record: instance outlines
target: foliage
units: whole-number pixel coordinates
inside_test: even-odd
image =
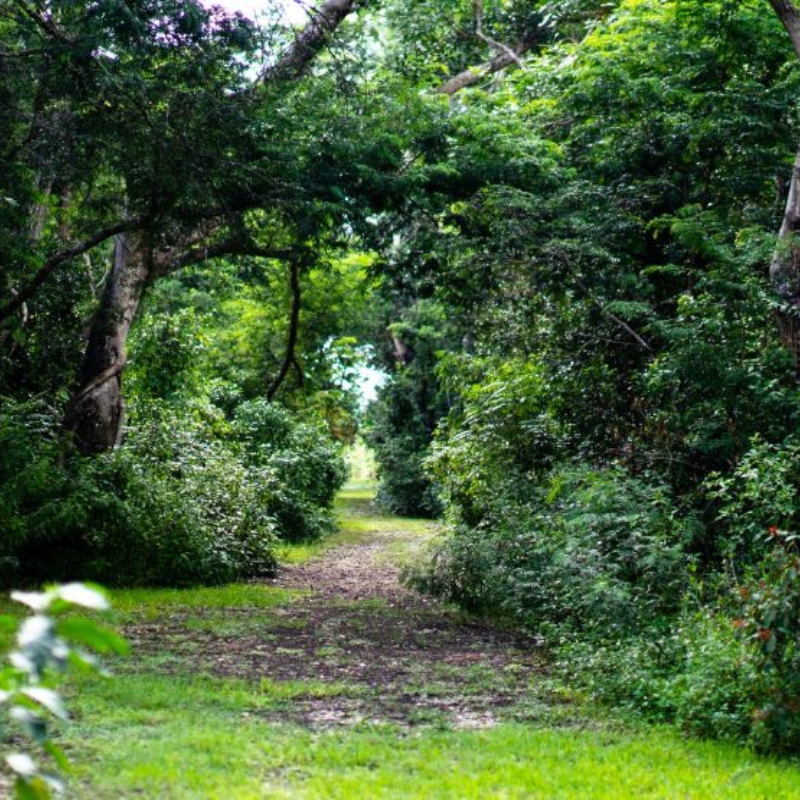
[[[59,438],[57,419],[39,403],[17,405],[8,401],[1,417],[2,452],[0,504],[8,528],[3,540],[3,562],[7,580],[20,574],[45,579],[79,576],[117,584],[163,584],[221,583],[248,576],[270,574],[275,568],[274,548],[278,538],[319,537],[333,528],[330,506],[345,473],[340,454],[318,425],[298,424],[288,412],[263,403],[245,406],[232,424],[213,405],[200,403],[187,408],[142,404],[136,409],[126,445],[88,461],[78,456]],[[28,437],[32,428],[38,431],[31,448]]]
[[[331,510],[336,493],[345,482],[347,471],[340,447],[330,439],[322,422],[299,422],[285,409],[262,399],[241,404],[236,410],[232,423],[232,433],[243,449],[244,462],[251,471],[272,470],[274,495],[263,506],[265,512],[273,516],[276,521],[280,537],[289,540],[317,539],[333,531],[335,524]]]
[[[797,348],[789,345],[797,315],[786,303],[776,326],[779,299],[768,277],[779,231],[798,134],[799,63],[765,0],[416,0],[356,4],[333,38],[304,49],[302,68],[290,76],[275,67],[298,40],[276,1],[260,24],[195,1],[52,0],[40,9],[18,2],[0,16],[0,282],[17,307],[0,329],[0,568],[9,580],[77,575],[138,584],[225,582],[273,571],[276,542],[317,539],[333,528],[332,498],[345,477],[336,440],[351,443],[360,424],[377,458],[380,503],[398,513],[444,517],[449,532],[414,580],[422,587],[480,611],[505,613],[572,655],[581,680],[600,695],[708,735],[729,736],[774,749],[797,749],[797,536],[800,531]],[[109,227],[151,244],[145,300],[132,329],[128,367],[120,341],[98,375],[80,366],[88,328],[117,289],[121,261],[108,269],[112,232],[85,252],[72,246]],[[80,458],[59,425],[67,398],[119,389],[124,382],[129,417],[120,447],[91,459]],[[367,359],[388,378],[364,416],[355,387]],[[472,68],[473,84],[453,96],[436,90],[449,78]],[[119,315],[124,340],[139,299]]]
[[[800,407],[792,352],[786,350],[771,313],[775,303],[766,275],[784,198],[770,182],[787,173],[798,121],[793,102],[799,74],[777,20],[758,3],[628,1],[595,18],[587,36],[546,46],[526,70],[487,91],[459,95],[458,122],[469,130],[458,140],[487,177],[483,184],[452,199],[442,211],[405,221],[399,245],[387,253],[388,290],[442,304],[449,316],[464,321],[465,339],[448,342],[428,370],[455,399],[437,430],[427,468],[443,504],[449,531],[413,579],[423,587],[480,611],[505,613],[560,647],[571,678],[612,702],[678,722],[696,734],[734,737],[773,750],[798,748],[790,717],[796,695],[792,535],[798,530],[795,427]],[[701,598],[693,596],[690,575],[704,587]],[[415,451],[424,461],[430,449],[425,441]],[[501,159],[516,170],[495,168]]]
[[[479,611],[500,610],[534,630],[557,637],[572,628],[599,639],[626,635],[674,609],[681,595],[687,563],[683,548],[687,526],[677,518],[666,489],[627,477],[619,471],[594,472],[583,470],[557,472],[544,490],[530,484],[526,503],[511,503],[501,487],[495,486],[492,506],[472,528],[463,521],[437,546],[427,575],[416,576],[416,584]]]
[[[375,452],[379,479],[378,502],[394,512],[407,515],[436,516],[440,510],[440,502],[422,466],[436,427],[452,400],[439,384],[434,371],[438,354],[454,336],[456,326],[446,319],[443,308],[437,304],[421,300],[409,308],[397,309],[395,320],[388,325],[380,347],[378,364],[390,371],[391,379],[378,389],[378,396],[369,409],[367,440]]]
[[[726,475],[712,473],[707,482],[708,497],[717,503],[717,518],[718,536],[731,568],[735,570],[737,565],[760,562],[769,550],[770,538],[765,536],[767,531],[792,531],[800,529],[800,500],[798,479],[796,467],[800,449],[795,437],[791,436],[779,443],[770,443],[756,437],[735,468]]]
[[[4,712],[3,730],[19,730],[62,771],[69,768],[69,762],[63,752],[50,738],[47,725],[50,718],[66,721],[69,717],[63,701],[56,689],[59,676],[70,668],[80,667],[98,670],[98,662],[90,651],[124,653],[127,649],[126,642],[110,630],[89,619],[63,614],[75,607],[93,610],[104,610],[110,607],[103,593],[95,588],[77,583],[71,583],[41,592],[13,592],[11,598],[31,608],[33,614],[22,621],[16,635],[16,648],[8,655],[8,663],[0,669],[0,699]],[[60,792],[64,787],[60,776],[39,764],[30,753],[17,751],[6,756],[5,761],[15,775],[14,793],[21,800],[50,797],[52,792]],[[5,617],[4,621],[13,624],[13,618]]]

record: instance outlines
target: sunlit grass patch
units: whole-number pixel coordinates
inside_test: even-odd
[[[335,533],[320,540],[309,542],[289,542],[279,544],[276,549],[276,555],[280,563],[287,564],[301,564],[321,556],[328,551],[336,547],[348,544],[356,544],[364,539],[369,531],[356,529],[348,527],[342,527]]]
[[[800,770],[791,765],[761,760],[737,748],[717,743],[685,742],[672,733],[654,730],[641,734],[604,730],[551,730],[510,723],[484,730],[445,730],[436,714],[420,717],[421,726],[410,730],[384,725],[317,730],[269,722],[269,711],[294,699],[348,692],[348,688],[325,684],[265,681],[255,686],[237,681],[126,676],[124,681],[96,683],[73,700],[79,721],[66,735],[66,743],[78,767],[78,797],[109,798],[132,796],[167,798],[490,798],[678,798],[787,798],[800,796]]]
[[[302,592],[254,583],[252,584],[232,584],[215,587],[203,587],[180,589],[156,589],[142,588],[117,590],[110,595],[115,612],[123,616],[134,616],[141,619],[150,619],[159,617],[167,612],[184,609],[261,608],[272,608],[286,604],[303,595]]]

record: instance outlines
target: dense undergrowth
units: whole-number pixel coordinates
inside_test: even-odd
[[[500,92],[463,101],[465,117],[491,108],[503,136],[498,149],[515,142],[515,173],[451,207],[436,228],[419,219],[408,247],[391,261],[392,289],[405,298],[403,341],[422,357],[397,366],[373,416],[379,468],[404,463],[422,488],[419,511],[437,496],[449,530],[411,579],[417,586],[477,611],[503,614],[547,640],[569,682],[612,704],[701,735],[731,738],[767,750],[796,753],[800,747],[800,549],[797,421],[800,415],[795,356],[775,318],[797,318],[770,286],[768,274],[782,207],[769,181],[788,170],[787,131],[795,131],[798,70],[781,43],[781,29],[761,3],[624,2],[578,42],[555,45]],[[389,474],[383,488],[407,509],[409,492]]]
[[[40,402],[5,403],[0,414],[0,509],[4,523],[2,547],[3,577],[6,583],[73,578],[99,580],[110,585],[177,585],[226,582],[275,571],[275,547],[281,540],[313,540],[333,531],[332,501],[346,474],[339,446],[330,439],[322,423],[300,422],[288,410],[262,400],[242,402],[229,417],[209,401],[180,407],[151,403],[132,410],[129,432],[122,447],[90,459],[83,458],[61,435],[57,416]]]

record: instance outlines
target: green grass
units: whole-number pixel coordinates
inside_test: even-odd
[[[266,682],[253,686],[237,681],[137,676],[115,681],[88,681],[73,702],[79,721],[65,733],[66,744],[76,764],[76,795],[85,798],[153,797],[162,798],[530,798],[800,798],[800,769],[764,760],[732,747],[715,743],[685,742],[669,731],[653,730],[643,733],[583,729],[537,729],[517,723],[479,731],[450,731],[432,727],[404,730],[387,725],[313,732],[296,726],[270,723],[269,712],[290,701],[347,690],[320,683]]]
[[[321,540],[309,542],[284,543],[279,545],[276,552],[279,561],[286,564],[300,564],[321,556],[332,548],[347,544],[356,544],[366,539],[370,534],[390,532],[397,529],[400,524],[405,532],[412,532],[420,535],[421,541],[430,536],[432,525],[430,520],[403,519],[400,523],[397,519],[382,514],[374,507],[372,501],[375,491],[375,486],[373,482],[355,483],[350,482],[336,499],[336,510],[339,521],[339,528],[336,533]],[[405,549],[405,544],[399,541],[398,548]]]
[[[72,795],[79,798],[310,798],[716,798],[800,798],[800,768],[788,762],[773,762],[726,744],[683,740],[675,731],[625,726],[535,691],[516,719],[534,719],[534,723],[506,722],[484,730],[453,730],[437,708],[421,708],[411,728],[363,724],[347,728],[312,729],[291,723],[305,706],[329,697],[343,703],[384,691],[384,687],[353,686],[325,680],[297,681],[223,679],[196,674],[191,651],[172,653],[166,637],[163,650],[120,663],[118,677],[76,676],[69,685],[68,698],[75,720],[59,733],[75,766]],[[180,620],[181,636],[200,630],[228,634],[285,623],[280,614],[302,594],[267,586],[248,584],[212,588],[177,590],[133,590],[113,592],[116,615],[124,621]],[[414,534],[392,550],[393,558],[430,539],[430,522],[398,520],[381,515],[368,503],[372,490],[359,488],[346,491],[338,503],[343,529],[324,543],[291,546],[286,552],[295,563],[315,557],[334,545],[360,541],[374,534],[389,536],[400,527]],[[462,694],[502,689],[504,677],[478,665],[458,670]],[[412,663],[403,691],[419,690],[433,696],[444,691],[455,667],[443,665],[440,671],[417,674]],[[355,612],[385,612],[388,628],[396,611],[380,600],[341,601]],[[346,658],[350,642],[328,645],[331,660]]]
[[[200,612],[230,608],[255,608],[260,609],[275,608],[286,604],[303,593],[259,584],[231,584],[222,586],[179,589],[134,589],[116,590],[110,594],[115,614],[126,619],[149,620],[156,619],[168,613],[177,611]]]

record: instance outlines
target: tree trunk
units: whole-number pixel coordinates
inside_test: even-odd
[[[798,148],[789,185],[789,189],[784,216],[779,234],[779,241],[770,266],[770,277],[774,288],[783,303],[777,313],[778,324],[781,339],[794,356],[797,369],[800,352],[800,271],[800,248],[795,241],[795,236],[800,229],[800,148]],[[784,27],[800,60],[800,12],[792,0],[768,0]]]
[[[66,415],[65,426],[73,435],[78,448],[85,453],[97,453],[114,447],[120,436],[124,410],[121,388],[127,335],[138,308],[144,287],[150,276],[152,258],[145,234],[137,231],[118,235],[115,242],[113,265],[102,296],[100,306],[92,325],[82,368],[80,388],[73,396]]]
[[[794,240],[800,228],[800,148],[798,148],[789,185],[789,189],[783,221],[779,233],[779,241],[770,266],[770,276],[774,289],[781,299],[782,305],[777,314],[781,338],[797,359],[800,352],[800,245]]]

